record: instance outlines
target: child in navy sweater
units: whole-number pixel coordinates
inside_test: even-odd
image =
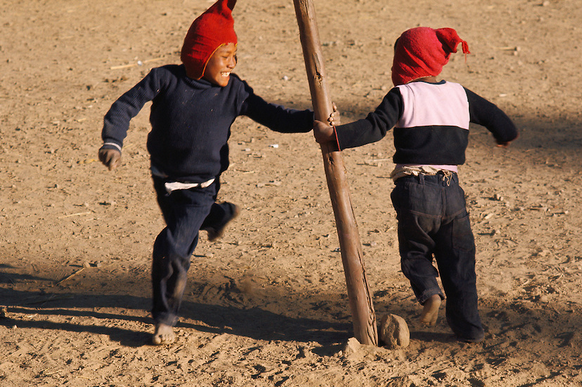
[[[206,230],[210,241],[220,237],[226,224],[238,214],[238,207],[230,203],[216,203],[220,174],[228,168],[230,127],[236,117],[244,115],[280,133],[309,132],[312,128],[314,116],[311,110],[294,110],[268,103],[254,93],[247,83],[232,73],[237,63],[236,52],[237,39],[231,12],[237,0],[219,0],[193,22],[185,39],[181,53],[182,65],[169,65],[152,69],[148,75],[113,104],[105,117],[102,134],[103,144],[99,151],[99,159],[111,170],[120,165],[122,145],[131,120],[148,101],[152,101],[150,120],[152,128],[147,140],[147,148],[151,156],[151,171],[157,197],[166,225],[154,242],[152,271],[153,299],[152,317],[155,323],[154,344],[166,344],[175,341],[175,336],[172,327],[176,324],[190,264],[190,258],[198,242],[199,230]]]
[[[478,310],[475,265],[475,245],[465,201],[464,193],[459,184],[456,166],[464,163],[468,139],[470,122],[484,126],[492,133],[498,145],[504,147],[518,136],[517,129],[507,115],[494,105],[461,85],[436,79],[452,53],[456,52],[458,44],[462,44],[463,53],[469,54],[467,43],[459,38],[455,30],[448,28],[437,29],[418,27],[404,32],[396,42],[392,71],[392,79],[395,87],[389,91],[379,106],[364,119],[333,128],[316,120],[314,134],[319,143],[334,141],[340,149],[356,147],[381,140],[394,126],[394,144],[396,150],[393,159],[396,166],[391,175],[395,183],[391,198],[397,214],[399,246],[402,271],[409,280],[418,302],[424,306],[420,318],[421,323],[432,326],[436,323],[441,302],[445,297],[437,282],[439,271],[446,296],[446,317],[449,325],[460,341],[479,342],[485,337]],[[438,271],[433,265],[433,256],[438,266]]]

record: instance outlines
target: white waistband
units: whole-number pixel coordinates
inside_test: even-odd
[[[457,173],[458,169],[456,165],[419,165],[401,164],[397,164],[390,176],[391,180],[395,181],[399,178],[410,175],[417,176],[421,174],[428,175],[435,175],[440,172],[444,172],[446,174]]]

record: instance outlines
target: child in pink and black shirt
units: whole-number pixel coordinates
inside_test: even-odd
[[[319,143],[335,141],[340,149],[356,147],[381,140],[393,127],[395,151],[393,159],[396,166],[391,175],[396,183],[391,198],[397,214],[399,246],[402,271],[409,281],[419,303],[424,306],[419,320],[428,326],[436,323],[441,302],[446,297],[446,317],[449,325],[460,341],[479,342],[485,337],[478,310],[475,265],[475,244],[463,191],[459,184],[457,166],[464,163],[469,133],[469,123],[475,123],[484,126],[491,132],[498,145],[504,147],[519,136],[516,127],[507,115],[493,104],[459,84],[436,79],[452,53],[456,52],[460,43],[464,54],[469,54],[468,46],[452,28],[431,29],[425,26],[406,30],[396,42],[392,71],[392,79],[395,87],[389,91],[379,106],[364,119],[333,128],[316,120],[314,134]],[[444,291],[444,295],[437,281],[439,271]],[[438,265],[438,270],[433,264],[433,257]]]

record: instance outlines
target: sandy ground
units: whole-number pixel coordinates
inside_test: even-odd
[[[390,313],[405,317],[411,331],[409,347],[395,350],[374,346],[346,347],[353,329],[337,236],[319,148],[310,134],[280,135],[242,117],[232,127],[232,167],[224,174],[221,199],[237,203],[244,209],[222,240],[210,244],[203,235],[194,256],[176,344],[160,347],[148,345],[151,333],[149,275],[151,246],[163,223],[152,192],[145,141],[149,128],[147,107],[132,122],[121,169],[110,173],[96,160],[103,117],[113,101],[155,66],[178,62],[182,40],[193,18],[212,4],[205,0],[157,1],[30,1],[0,0],[0,305],[0,385],[8,386],[581,386],[582,296],[580,133],[582,10],[575,0],[411,1],[377,0],[315,1],[330,91],[346,122],[366,115],[392,86],[389,75],[394,40],[404,30],[413,26],[452,27],[470,44],[471,56],[455,55],[441,76],[460,83],[496,103],[514,119],[522,135],[509,149],[496,148],[487,130],[473,127],[466,162],[459,174],[467,195],[477,243],[478,290],[486,335],[484,343],[469,345],[454,341],[442,312],[436,328],[422,328],[416,323],[420,310],[398,265],[395,214],[389,200],[393,147],[390,133],[383,141],[343,153],[377,317]],[[240,0],[234,12],[240,42],[238,74],[267,100],[298,108],[311,107],[293,5],[290,0]]]

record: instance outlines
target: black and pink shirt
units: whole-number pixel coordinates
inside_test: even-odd
[[[394,128],[394,143],[396,151],[393,157],[394,163],[402,165],[422,165],[439,166],[445,169],[456,170],[450,166],[462,165],[465,161],[465,151],[468,144],[469,122],[484,126],[491,132],[498,143],[502,143],[514,140],[518,134],[516,127],[508,116],[496,106],[490,102],[458,84],[444,81],[433,83],[418,81],[395,87],[389,91],[379,106],[364,119],[336,127],[336,133],[340,149],[351,148],[378,141],[383,138],[390,129]]]

